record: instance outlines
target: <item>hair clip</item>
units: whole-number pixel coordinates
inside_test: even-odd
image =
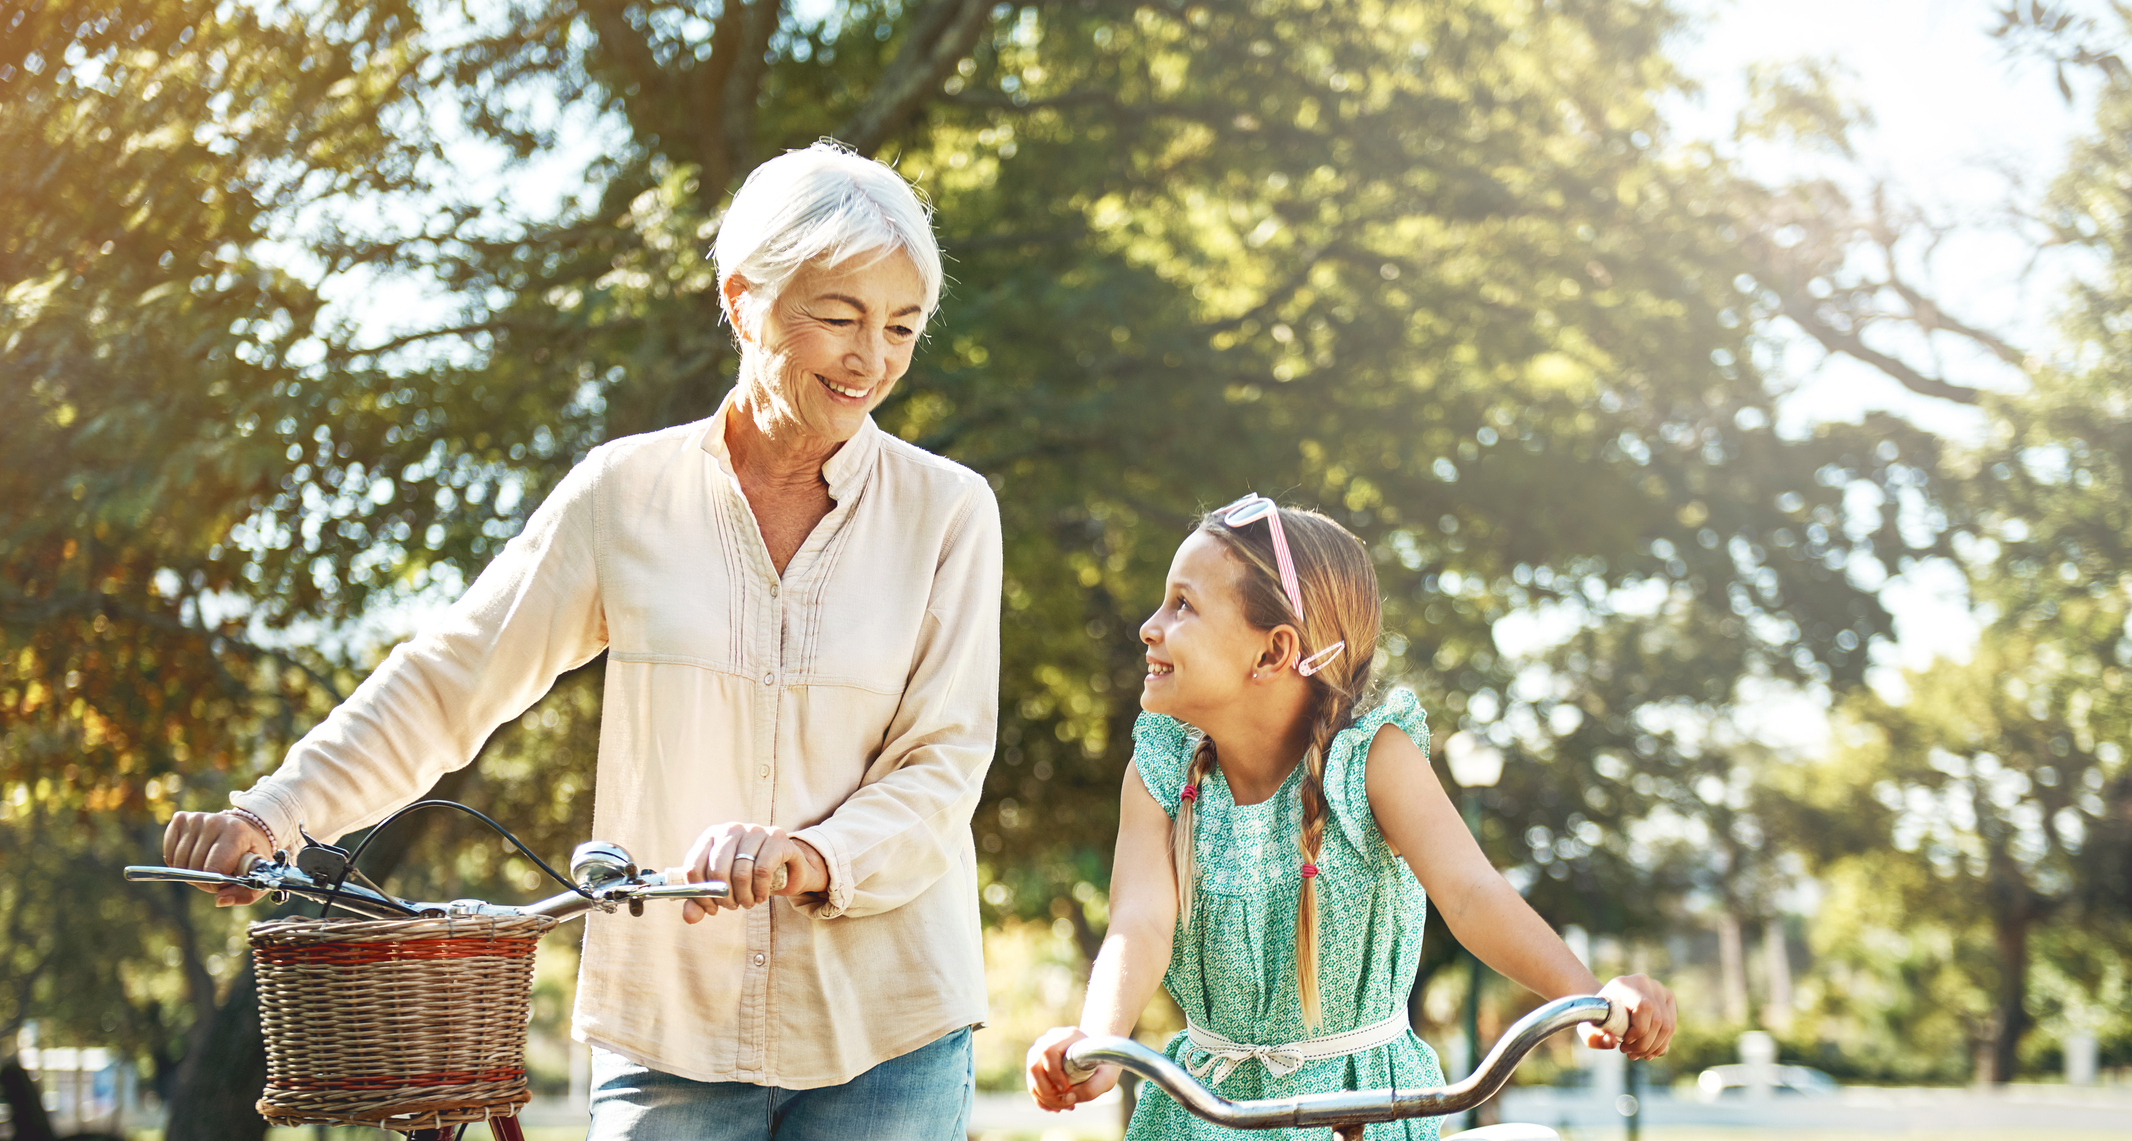
[[[1187,783],[1182,787],[1181,794],[1181,799],[1185,801],[1196,801],[1197,789],[1196,783]]]
[[[1344,639],[1326,647],[1297,662],[1296,667],[1299,674],[1306,677],[1318,672],[1331,662],[1344,648]]]
[[[1319,871],[1318,867],[1313,863],[1305,863],[1301,867],[1301,873],[1304,878],[1311,878],[1316,876]]]

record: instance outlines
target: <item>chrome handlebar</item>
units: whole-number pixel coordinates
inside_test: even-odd
[[[644,901],[719,898],[731,896],[730,885],[720,880],[688,881],[686,869],[672,868],[659,873],[638,868],[620,845],[597,841],[580,844],[572,859],[571,875],[580,888],[521,906],[499,905],[476,899],[435,902],[412,901],[390,896],[349,876],[337,887],[328,879],[311,875],[279,851],[271,863],[252,855],[242,873],[234,876],[209,871],[158,866],[128,866],[123,870],[126,880],[140,882],[178,882],[210,887],[228,886],[269,893],[279,902],[293,895],[330,904],[335,908],[370,918],[540,915],[565,920],[595,909],[609,913],[626,904],[633,914],[640,914]],[[783,868],[772,890],[782,886]]]
[[[1188,1111],[1218,1125],[1240,1129],[1327,1127],[1456,1114],[1484,1103],[1506,1083],[1519,1062],[1542,1041],[1567,1027],[1592,1022],[1618,1037],[1629,1028],[1627,1007],[1598,995],[1569,996],[1544,1004],[1513,1024],[1498,1040],[1477,1071],[1460,1082],[1444,1087],[1405,1091],[1394,1089],[1321,1093],[1286,1098],[1234,1101],[1221,1097],[1169,1057],[1131,1039],[1117,1036],[1088,1037],[1072,1043],[1066,1054],[1066,1076],[1075,1083],[1086,1080],[1101,1063],[1117,1064],[1160,1086]]]

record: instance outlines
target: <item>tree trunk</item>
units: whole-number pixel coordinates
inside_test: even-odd
[[[255,1108],[266,1081],[266,1062],[254,971],[248,962],[224,1000],[210,1015],[211,1022],[180,1065],[169,1107],[165,1141],[263,1141],[268,1126]]]
[[[0,1094],[11,1111],[12,1136],[15,1141],[54,1141],[53,1127],[43,1106],[39,1088],[16,1057],[10,1056],[0,1066]]]
[[[1994,918],[1995,940],[2002,972],[1995,1003],[1995,1031],[1991,1046],[1991,1082],[2004,1085],[2014,1078],[2018,1061],[2018,1046],[2032,1022],[2025,1008],[2026,978],[2029,955],[2027,936],[2031,921],[2029,907],[2019,906]]]
[[[1744,1025],[1748,1020],[1750,1003],[1746,979],[1744,950],[1741,925],[1738,915],[1728,906],[1719,917],[1718,932],[1719,938],[1721,998],[1724,1017],[1730,1025]]]
[[[1768,979],[1768,1002],[1764,1009],[1763,1024],[1770,1030],[1782,1033],[1790,1029],[1794,1002],[1792,973],[1789,958],[1784,925],[1781,916],[1773,915],[1767,921],[1764,934],[1764,955]]]
[[[1989,1076],[1979,1073],[1979,1080],[2001,1085],[2013,1080],[2018,1062],[2018,1045],[2032,1023],[2025,1007],[2029,950],[2027,939],[2030,929],[2049,909],[2049,902],[2038,895],[2010,851],[2011,837],[2004,822],[1991,814],[1978,781],[1974,794],[1980,826],[1990,847],[1984,887],[2000,971],[1989,1033]]]

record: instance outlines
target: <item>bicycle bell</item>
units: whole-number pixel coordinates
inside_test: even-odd
[[[574,851],[570,867],[573,881],[584,891],[596,891],[621,881],[628,880],[635,876],[637,870],[628,852],[618,844],[602,841],[589,841],[579,844]]]

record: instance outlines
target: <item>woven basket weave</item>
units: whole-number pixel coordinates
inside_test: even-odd
[[[288,919],[252,925],[250,935],[268,1057],[268,1079],[257,1109],[272,1124],[368,1125],[399,1130],[433,1128],[513,1114],[531,1098],[523,1059],[536,943],[556,921],[546,917],[463,918],[348,920]]]

